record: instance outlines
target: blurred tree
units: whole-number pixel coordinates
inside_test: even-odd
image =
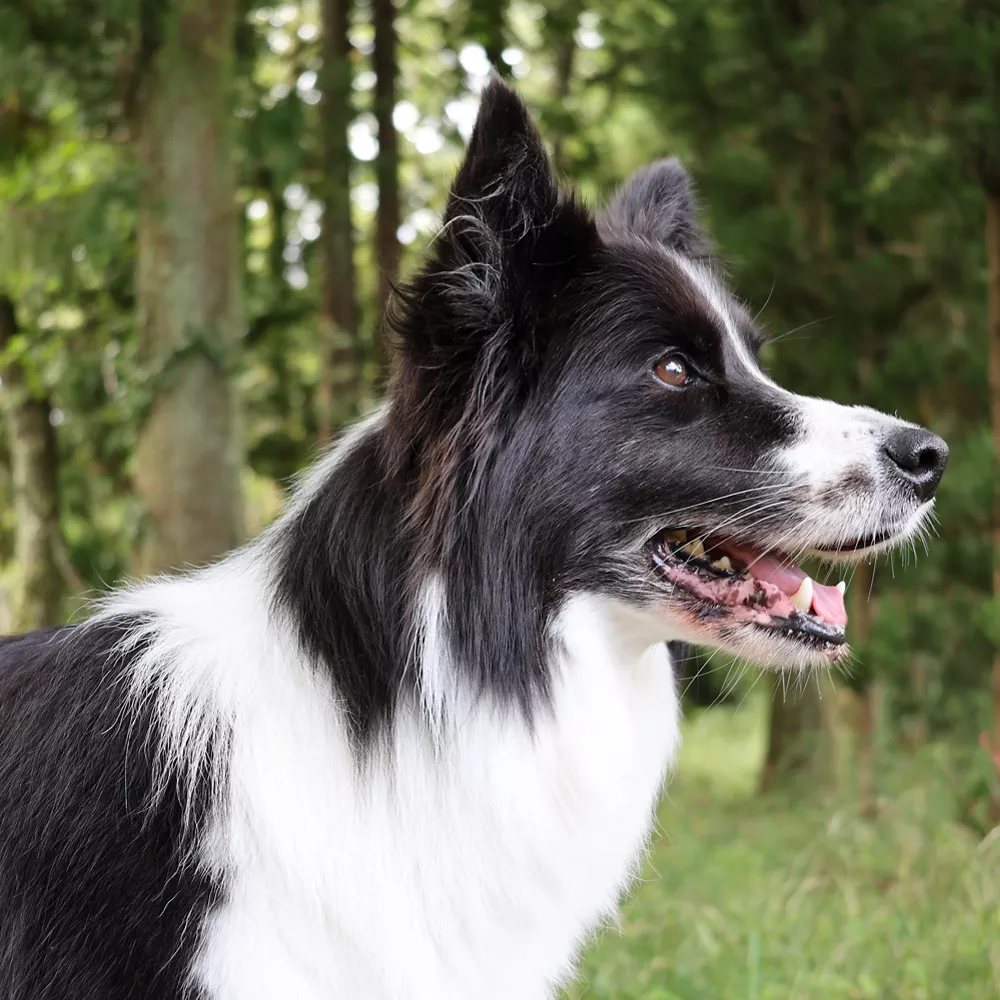
[[[377,324],[379,328],[394,285],[399,280],[400,246],[397,233],[400,225],[399,158],[398,137],[393,119],[396,97],[397,68],[395,10],[392,0],[372,0],[372,14],[374,25],[375,112],[377,121],[379,147],[375,165],[378,191],[375,240],[375,256],[378,272],[377,298]],[[388,348],[384,341],[387,334],[384,330],[378,338],[376,353],[381,371],[385,371],[388,363]]]
[[[149,402],[136,444],[133,475],[149,515],[136,569],[146,574],[205,562],[241,542],[243,535],[241,486],[242,442],[232,382],[242,330],[232,145],[233,38],[236,0],[177,0],[171,3],[145,5],[142,32],[149,59],[138,87],[136,130],[140,173],[137,264],[139,344]]]
[[[1000,376],[1000,3],[995,0],[941,0],[931,8],[933,16],[927,35],[928,44],[921,51],[923,64],[932,75],[944,100],[936,124],[944,124],[950,132],[958,154],[982,191],[986,257],[986,277],[989,405],[990,411],[993,465],[992,500],[992,609],[986,628],[993,645],[992,680],[993,723],[993,746],[1000,749],[1000,562]]]
[[[575,32],[579,18],[584,8],[581,0],[562,0],[546,6],[543,27],[543,42],[552,54],[554,71],[552,100],[545,119],[547,137],[552,144],[553,165],[558,172],[566,172],[565,139],[574,131],[575,121],[569,103],[577,52]]]
[[[328,442],[337,428],[355,414],[360,394],[361,358],[358,342],[358,318],[354,256],[354,232],[351,211],[351,191],[352,159],[348,139],[348,129],[353,118],[349,29],[351,0],[321,0],[322,66],[320,77],[320,139],[322,150],[323,175],[320,186],[323,193],[323,214],[321,235],[320,320],[320,376],[317,399],[317,427],[320,444]]]
[[[783,787],[805,774],[812,780],[830,781],[834,773],[834,746],[831,738],[830,707],[825,703],[817,677],[815,683],[793,684],[789,691],[787,680],[776,674],[770,678],[772,696],[769,732],[760,781],[760,790],[766,793]]]
[[[491,66],[500,76],[509,76],[510,70],[502,55],[507,43],[507,0],[469,0],[468,35],[482,46]]]
[[[58,478],[58,459],[49,394],[25,364],[24,343],[18,344],[19,332],[14,304],[8,296],[0,294],[0,344],[3,416],[6,425],[11,465],[15,526],[13,581],[8,581],[12,593],[8,618],[3,622],[6,630],[19,632],[62,623],[63,572],[60,557],[62,548]]]

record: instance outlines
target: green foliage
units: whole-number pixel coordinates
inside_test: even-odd
[[[802,788],[793,797],[760,799],[754,794],[766,723],[766,702],[752,698],[741,710],[715,709],[688,723],[679,771],[658,818],[663,829],[617,927],[609,927],[585,955],[580,979],[566,993],[573,1000],[700,1000],[704,998],[747,998],[751,1000],[851,1000],[893,998],[912,1000],[991,1000],[1000,990],[1000,840],[985,841],[957,822],[960,806],[953,789],[965,766],[942,747],[927,747],[916,759],[895,758],[882,771],[886,794],[876,821],[863,818],[850,800],[820,800]]]
[[[799,4],[688,0],[552,1],[409,0],[397,6],[403,269],[412,269],[432,235],[486,74],[484,45],[496,54],[539,115],[558,164],[592,203],[650,158],[679,153],[695,174],[708,220],[736,284],[774,338],[764,355],[777,376],[795,389],[884,408],[935,427],[950,441],[953,456],[939,496],[939,536],[928,549],[882,561],[875,573],[871,626],[848,681],[861,686],[877,670],[891,690],[890,709],[902,722],[919,713],[934,732],[958,728],[968,742],[988,717],[988,670],[1000,615],[991,596],[989,518],[997,480],[987,419],[983,186],[995,175],[1000,37],[994,1],[936,0]],[[113,582],[127,570],[139,518],[130,480],[131,450],[156,379],[136,362],[133,280],[138,179],[132,132],[143,68],[156,50],[166,0],[141,5],[129,0],[46,1],[0,6],[0,287],[16,300],[29,376],[58,407],[65,537],[75,572],[91,587]],[[317,135],[321,60],[318,0],[247,5],[236,33],[235,115],[247,326],[237,377],[246,416],[252,529],[273,516],[281,485],[312,457],[316,438],[318,255],[323,174]],[[351,26],[353,199],[365,393],[374,396],[376,305],[372,27],[368,5],[356,3]],[[0,551],[9,552],[10,514],[0,521]]]

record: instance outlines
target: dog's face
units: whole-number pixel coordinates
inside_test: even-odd
[[[760,334],[704,251],[686,175],[674,160],[641,170],[596,218],[558,192],[536,134],[518,98],[500,84],[491,84],[432,259],[406,298],[403,322],[404,366],[397,388],[398,409],[423,441],[420,503],[439,517],[437,558],[443,567],[458,557],[488,582],[513,575],[530,591],[528,600],[549,608],[570,592],[609,593],[629,607],[652,640],[683,639],[723,648],[774,666],[834,662],[846,652],[843,590],[813,582],[794,562],[806,552],[832,559],[856,559],[912,538],[925,522],[948,455],[945,443],[930,432],[874,411],[795,395],[776,385],[759,366]]]

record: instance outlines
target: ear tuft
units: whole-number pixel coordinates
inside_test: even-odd
[[[669,158],[643,167],[617,192],[599,218],[600,229],[606,236],[625,231],[653,239],[687,256],[700,256],[706,252],[706,242],[697,217],[697,206],[688,174],[676,158]]]

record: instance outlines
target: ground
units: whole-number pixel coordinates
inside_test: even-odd
[[[875,820],[863,818],[848,792],[833,798],[804,787],[794,794],[761,798],[754,791],[763,745],[767,704],[760,698],[736,708],[715,708],[688,722],[682,759],[659,813],[660,831],[633,897],[622,909],[620,928],[607,928],[585,955],[579,980],[567,993],[569,1000],[863,1000],[997,1000],[1000,996],[1000,837],[984,840],[956,822],[956,772],[947,747],[932,746],[906,757],[883,757],[880,769],[881,807]]]

